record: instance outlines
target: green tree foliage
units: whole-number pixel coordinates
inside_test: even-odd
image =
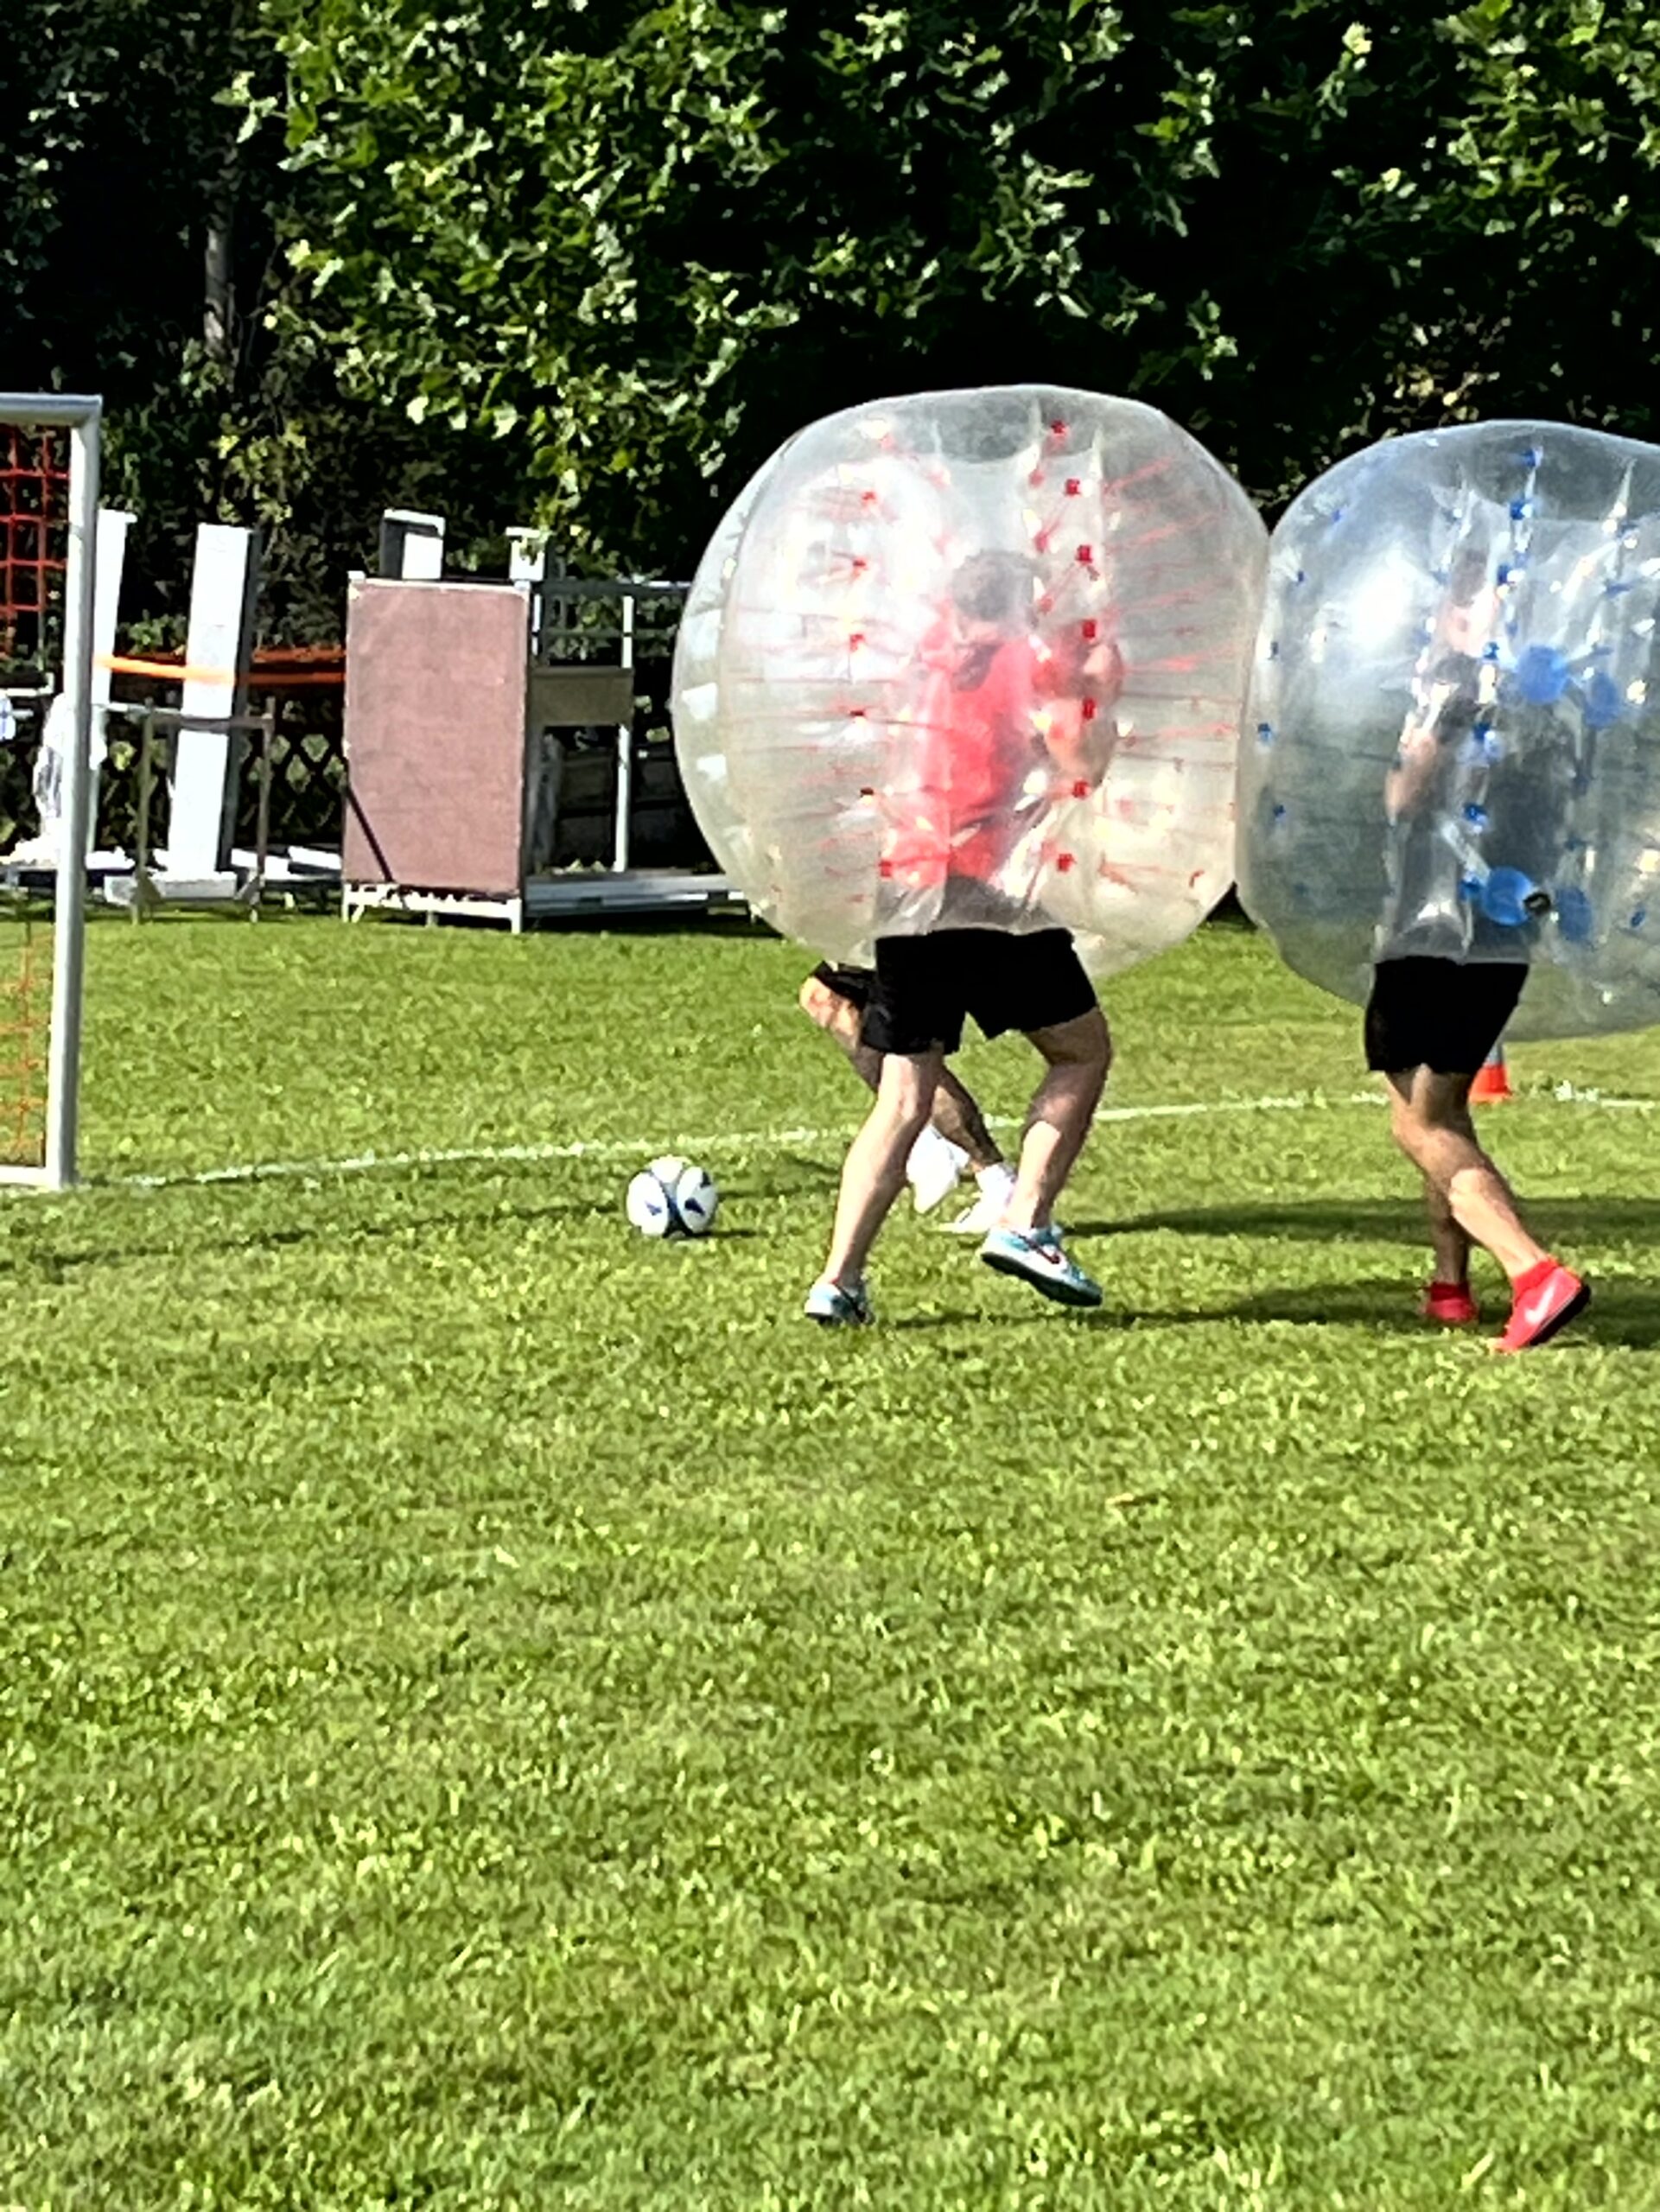
[[[1411,323],[1402,388],[1431,410],[1438,401],[1462,414],[1535,413],[1660,435],[1652,383],[1657,316],[1652,302],[1660,244],[1660,23],[1638,0],[1485,0],[1435,22],[1432,93],[1395,161],[1347,175],[1360,197],[1356,248],[1375,266],[1393,271]]]
[[[295,277],[285,249],[295,181],[286,170],[281,129],[250,129],[249,102],[283,83],[282,63],[246,0],[4,0],[0,8],[0,95],[9,123],[0,139],[0,388],[99,390],[107,401],[107,495],[133,506],[139,518],[127,603],[169,632],[181,625],[195,524],[205,518],[245,520],[265,528],[268,623],[289,636],[337,632],[344,568],[372,549],[374,517],[387,500],[436,496],[438,480],[460,473],[454,442],[421,435],[405,416],[340,392],[337,361],[297,315],[288,318],[279,345],[268,324]]]
[[[0,80],[13,90],[12,125],[0,139],[0,283],[4,283],[3,373],[9,388],[51,385],[102,391],[108,405],[110,492],[139,512],[137,553],[153,614],[175,609],[188,571],[188,537],[196,518],[245,506],[251,487],[227,462],[223,437],[227,412],[257,392],[264,356],[257,309],[270,277],[284,267],[276,230],[285,186],[278,148],[244,148],[241,118],[226,97],[259,45],[249,35],[244,0],[9,0],[0,19]]]
[[[292,88],[287,139],[309,201],[295,262],[310,289],[296,315],[325,335],[353,379],[423,419],[510,440],[541,485],[545,515],[590,554],[684,562],[743,472],[803,417],[894,386],[1042,375],[1146,395],[1210,439],[1272,500],[1362,436],[1480,407],[1565,410],[1645,427],[1647,318],[1623,303],[1647,278],[1656,35],[1638,10],[1558,0],[1362,19],[1352,0],[1175,9],[1021,0],[970,12],[948,0],[869,9],[670,0],[652,8],[567,0],[263,0]]]
[[[7,0],[0,70],[28,89],[27,118],[0,146],[0,269],[11,291],[9,378],[100,382],[116,407],[127,486],[147,509],[185,480],[184,505],[249,514],[274,531],[278,575],[334,591],[384,500],[441,504],[462,542],[536,511],[580,560],[683,569],[746,472],[803,419],[894,388],[1042,376],[1142,395],[1197,431],[1270,504],[1364,438],[1477,411],[1569,416],[1650,434],[1660,35],[1638,0],[1485,0],[1460,12],[1313,0],[1156,9],[1148,0],[937,0],[860,9],[792,0]],[[236,315],[218,352],[204,339],[204,242],[229,183]]]
[[[1302,190],[1288,192],[1275,172],[1346,113],[1360,64],[1329,6],[1291,23],[1272,70],[1250,42],[1256,10],[1191,10],[1135,33],[1116,6],[1014,0],[990,14],[944,3],[872,10],[673,0],[654,9],[555,0],[463,0],[442,12],[366,0],[264,0],[290,73],[289,146],[314,200],[296,255],[316,314],[354,376],[423,418],[488,429],[526,454],[550,518],[589,551],[615,556],[657,537],[683,563],[707,526],[710,503],[803,416],[899,385],[1042,375],[1148,392],[1204,427],[1227,387],[1251,388],[1238,334],[1261,322],[1260,270],[1332,257]],[[1265,73],[1277,79],[1277,102],[1250,119],[1258,171],[1245,190],[1220,168]]]

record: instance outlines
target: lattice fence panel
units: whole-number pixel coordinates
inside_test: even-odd
[[[268,646],[258,652],[250,690],[250,709],[257,713],[274,705],[277,715],[270,836],[273,846],[339,847],[346,778],[343,726],[343,655],[338,648],[285,649]],[[137,745],[132,722],[115,715],[109,725],[110,754],[101,779],[97,842],[101,848],[132,851],[136,836]],[[250,772],[239,784],[234,842],[251,846],[256,830],[258,782]],[[159,680],[122,677],[117,686],[122,698],[177,704],[178,688]],[[157,822],[157,842],[166,844],[164,798]]]

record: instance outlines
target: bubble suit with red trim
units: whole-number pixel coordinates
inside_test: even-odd
[[[1630,1030],[1660,1022],[1660,448],[1605,433],[1543,423],[1504,421],[1389,440],[1345,461],[1302,492],[1276,528],[1240,767],[1239,870],[1243,900],[1295,971],[1341,996],[1364,1001],[1376,961],[1413,956],[1529,964],[1530,974],[1507,1034],[1513,1039]]]
[[[1016,387],[911,395],[830,416],[797,435],[757,473],[724,518],[697,571],[677,643],[673,711],[679,766],[697,819],[727,876],[775,927],[835,960],[869,962],[875,938],[970,925],[1021,932],[1065,925],[1097,974],[1124,968],[1184,938],[1232,880],[1235,755],[1268,545],[1265,528],[1237,483],[1194,440],[1148,406],[1080,391]]]

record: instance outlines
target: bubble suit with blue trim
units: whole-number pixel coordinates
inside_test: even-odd
[[[677,643],[673,710],[679,766],[694,810],[718,862],[754,906],[781,931],[836,961],[870,961],[875,938],[979,925],[1020,932],[1065,925],[1096,973],[1123,968],[1185,938],[1231,882],[1236,749],[1268,544],[1264,526],[1237,484],[1200,446],[1152,408],[1074,390],[1014,387],[917,394],[844,411],[802,431],[758,472],[724,518],[696,573]]]
[[[1509,1035],[1545,1037],[1642,1028],[1660,1020],[1660,673],[1655,649],[1660,605],[1660,448],[1599,431],[1528,422],[1480,424],[1387,441],[1344,461],[1302,492],[1276,529],[1241,761],[1239,876],[1243,900],[1295,971],[1341,996],[1364,1001],[1374,962],[1410,956],[1528,963],[1531,971]]]

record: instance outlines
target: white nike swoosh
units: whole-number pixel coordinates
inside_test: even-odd
[[[1530,1327],[1536,1326],[1546,1317],[1552,1302],[1552,1294],[1548,1287],[1532,1303],[1523,1306],[1522,1316]]]

